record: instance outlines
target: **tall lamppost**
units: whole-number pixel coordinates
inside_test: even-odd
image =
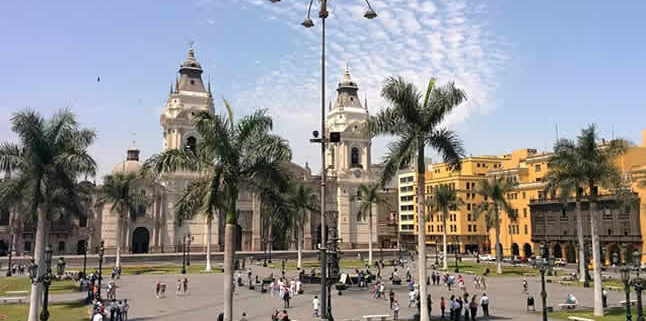
[[[320,5],[319,10],[319,16],[322,26],[321,49],[321,138],[318,138],[318,131],[313,131],[314,138],[309,141],[315,143],[320,143],[321,147],[321,164],[320,183],[321,187],[320,198],[321,203],[320,206],[321,236],[320,249],[321,253],[320,257],[321,275],[321,295],[324,299],[326,291],[326,272],[327,264],[325,228],[326,199],[326,174],[327,170],[326,163],[326,142],[340,142],[340,133],[329,133],[329,137],[326,137],[327,134],[325,128],[326,119],[325,112],[325,67],[326,58],[325,53],[325,23],[329,13],[327,9],[328,0],[319,0]],[[313,27],[314,23],[310,17],[313,0],[310,0],[307,16],[302,23],[304,27],[309,28]],[[367,0],[365,0],[368,6],[368,9],[363,16],[368,19],[373,19],[377,17],[376,13],[372,8]],[[322,299],[321,311],[327,311],[326,306],[326,300]],[[268,0],[274,3],[280,2],[280,0]],[[325,313],[322,313],[322,318],[325,319]]]
[[[86,275],[87,259],[87,240],[84,244],[83,242],[82,249],[84,255],[83,266],[83,278],[86,278],[87,274]]]
[[[630,268],[624,263],[622,267],[619,268],[620,270],[621,279],[624,284],[625,297],[626,315],[626,321],[631,321],[632,319],[631,311],[630,292]],[[619,254],[617,252],[613,252],[612,257],[613,264],[617,267],[620,262]],[[622,253],[624,253],[624,257],[625,259],[626,252],[625,245],[622,245]]]
[[[547,295],[545,283],[545,276],[546,272],[551,268],[552,262],[548,255],[547,245],[545,243],[541,243],[542,258],[537,258],[536,263],[540,272],[541,276],[541,295],[543,308],[542,315],[542,321],[548,321],[547,314],[548,310],[547,303]]]
[[[271,264],[272,264],[272,251],[273,243],[271,239],[268,239],[269,247],[269,254],[268,263]]]
[[[267,267],[267,247],[268,243],[266,238],[263,239],[264,244],[264,248],[263,246],[264,251],[263,258],[264,262],[263,263],[263,267]]]
[[[455,273],[459,273],[459,265],[458,267],[459,254],[460,244],[459,246],[458,236],[456,236],[456,243],[457,247],[455,247]]]
[[[100,300],[101,297],[101,293],[102,275],[102,269],[104,254],[104,241],[102,240],[98,249],[97,250],[99,257],[99,269],[98,286],[97,296]]]
[[[181,274],[186,274],[186,238],[183,238],[182,243],[181,241],[182,253],[182,267]]]
[[[438,241],[436,238],[435,245],[435,265],[438,266],[439,264],[439,260],[438,245]]]
[[[637,302],[637,311],[638,315],[637,317],[637,321],[644,321],[643,313],[641,297],[642,292],[646,286],[646,279],[640,278],[641,266],[641,252],[636,250],[632,252],[633,264],[637,271],[637,276],[631,280],[631,286],[635,289]]]
[[[46,266],[46,272],[42,275],[37,275],[38,271],[38,265],[34,263],[30,266],[30,277],[33,284],[41,283],[44,287],[43,306],[40,316],[40,321],[46,321],[49,319],[48,302],[49,287],[53,278],[51,271],[52,250],[50,245],[47,245],[45,252],[44,262]]]
[[[12,254],[14,246],[14,237],[13,233],[10,237],[9,249],[8,260],[8,265],[6,275],[7,277],[11,277],[12,275]]]
[[[192,237],[190,233],[186,236],[186,241],[188,244],[186,250],[186,266],[190,266],[190,255],[191,247],[190,249],[192,238]]]

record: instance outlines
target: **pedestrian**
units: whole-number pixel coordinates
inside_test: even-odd
[[[284,308],[289,308],[290,298],[290,292],[288,291],[284,291],[283,297],[284,303]]]
[[[167,285],[166,283],[161,283],[160,292],[160,297],[165,298]]]
[[[118,301],[117,308],[117,320],[119,321],[123,321],[123,303],[122,301]]]
[[[104,310],[102,306],[97,313],[93,315],[92,321],[104,321]]]
[[[414,290],[410,291],[409,290],[408,299],[409,299],[408,304],[409,309],[415,302],[416,294]]]
[[[156,298],[159,298],[161,287],[161,281],[159,280],[157,280],[155,286],[155,292]]]
[[[388,300],[387,299],[385,295],[385,284],[382,282],[379,287],[379,293],[381,298],[382,296],[384,300]]]
[[[224,321],[224,314],[222,313],[220,313],[217,318],[217,321]]]
[[[475,294],[471,299],[469,306],[471,318],[471,320],[475,321],[476,319],[477,309],[478,305],[476,299],[477,296]]]
[[[429,321],[431,318],[432,306],[431,293],[427,294],[427,312],[429,317]]]
[[[393,311],[393,320],[398,320],[399,318],[399,308],[400,306],[398,301],[396,300],[395,299],[391,307]]]
[[[182,287],[182,283],[180,279],[177,279],[176,284],[176,295],[178,295],[178,296],[182,294],[181,291]]]
[[[112,299],[111,303],[110,304],[110,321],[114,321],[116,320],[115,317],[117,310],[117,303],[115,299]]]
[[[183,294],[185,295],[187,293],[188,289],[188,281],[186,277],[185,277],[183,281]]]
[[[240,321],[247,321],[246,314],[244,311],[242,314],[242,318],[241,316]]]
[[[289,317],[286,310],[283,310],[280,316],[279,320],[284,321],[289,321]]]
[[[482,308],[484,317],[485,316],[489,316],[489,299],[486,294],[487,293],[483,293],[481,298],[480,300],[480,304]]]
[[[456,315],[456,321],[461,319],[462,310],[463,304],[462,298],[461,298],[458,296],[456,300],[456,307],[455,311]]]
[[[129,304],[127,299],[124,299],[123,307],[123,311],[122,315],[123,319],[122,321],[126,321],[128,320],[128,316]]]
[[[449,307],[450,317],[449,319],[453,321],[454,319],[455,321],[455,306],[456,304],[454,295],[450,295],[452,296],[449,299]]]
[[[391,287],[389,294],[390,307],[391,311],[393,309],[393,305],[395,300],[395,294],[392,288]]]
[[[446,302],[444,297],[442,296],[440,300],[440,306],[441,314],[441,318],[444,319],[445,317]]]
[[[320,301],[317,296],[314,296],[314,298],[312,301],[312,306],[314,311],[314,315],[315,317],[319,317],[319,316]]]

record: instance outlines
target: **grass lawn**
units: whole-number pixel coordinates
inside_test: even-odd
[[[538,271],[530,267],[519,267],[507,266],[503,265],[502,269],[503,273],[498,275],[496,272],[496,264],[489,264],[470,262],[463,262],[458,263],[460,273],[466,273],[467,271],[475,273],[479,275],[483,274],[488,267],[489,271],[488,277],[506,277],[513,276],[511,277],[525,276],[530,274],[535,275],[539,275]],[[448,271],[453,272],[455,268],[455,261],[448,263]]]
[[[77,303],[55,304],[49,306],[50,320],[81,321],[87,321],[89,318],[89,307],[82,302]],[[8,305],[2,305],[0,311],[0,320],[11,321],[22,321],[27,320],[29,305],[25,304],[10,304]]]
[[[182,269],[182,265],[169,265],[167,266],[126,266],[122,267],[122,275],[138,275],[161,274],[180,274]],[[203,273],[220,273],[223,271],[216,266],[212,265],[212,271],[208,272],[205,272],[205,265],[191,265],[186,267],[186,274]],[[104,278],[109,278],[112,272],[112,267],[104,267],[102,271]],[[87,273],[91,273],[98,269],[92,268],[87,268]],[[75,268],[73,269],[69,269],[69,271],[81,271],[82,269]]]
[[[362,260],[356,259],[342,259],[340,263],[340,268],[350,269],[361,268],[365,267],[366,262]],[[308,271],[314,268],[320,268],[320,261],[302,261],[302,266],[304,270]],[[297,264],[296,260],[288,260],[285,266],[287,271],[292,271],[296,270]],[[272,260],[271,264],[268,263],[268,267],[280,269],[282,268],[282,264],[281,260]],[[260,264],[262,264],[262,260],[260,260]]]
[[[568,320],[568,317],[575,316],[594,320],[599,321],[624,321],[626,317],[625,318],[626,308],[614,307],[605,310],[605,317],[595,317],[592,311],[562,312],[561,311],[548,314],[549,319],[553,318],[561,320]],[[636,320],[637,309],[632,307],[631,312],[634,317],[632,318]]]
[[[4,277],[0,279],[0,296],[19,296],[15,294],[7,294],[6,291],[30,291],[31,281],[29,278],[23,277]],[[54,281],[50,286],[50,294],[58,294],[71,293],[78,292],[79,288],[77,283],[73,281]]]

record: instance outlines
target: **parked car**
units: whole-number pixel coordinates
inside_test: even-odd
[[[496,259],[495,257],[489,254],[485,254],[487,255],[480,255],[479,258],[481,261],[495,261]]]
[[[557,266],[561,266],[561,267],[566,265],[567,263],[564,259],[560,258],[558,258],[554,261],[554,265]]]

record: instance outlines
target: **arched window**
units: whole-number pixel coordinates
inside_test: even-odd
[[[352,147],[351,152],[351,167],[361,167],[359,160],[359,149],[356,147]]]
[[[186,140],[186,142],[184,148],[188,150],[189,149],[194,152],[196,152],[196,138],[192,136],[189,136]]]

